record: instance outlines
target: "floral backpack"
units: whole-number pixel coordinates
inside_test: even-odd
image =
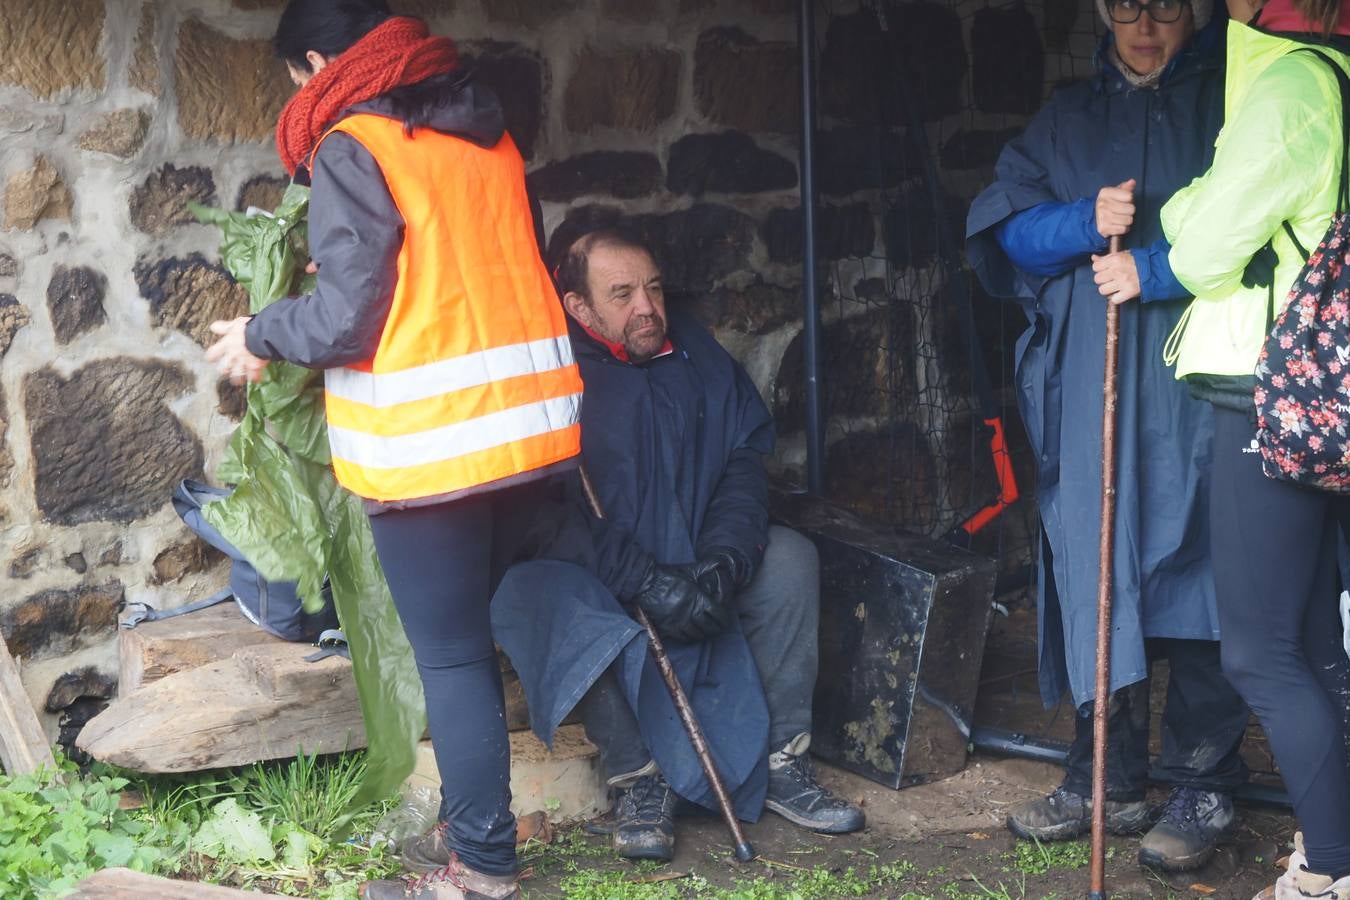
[[[1350,151],[1350,78],[1333,60],[1318,50],[1303,48],[1321,57],[1337,75],[1342,97],[1344,148],[1335,215],[1319,246],[1308,257],[1288,296],[1284,309],[1274,321],[1258,359],[1254,397],[1257,415],[1257,440],[1266,476],[1337,493],[1350,493],[1350,178],[1347,173]]]

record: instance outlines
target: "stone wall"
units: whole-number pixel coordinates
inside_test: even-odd
[[[222,580],[221,561],[188,536],[166,502],[177,479],[211,472],[240,413],[241,393],[218,381],[202,356],[208,322],[240,313],[246,298],[216,263],[216,234],[187,216],[185,201],[236,207],[272,205],[285,185],[269,135],[291,84],[267,47],[281,0],[0,0],[0,529],[0,624],[36,701],[107,691],[118,606],[127,601],[170,607],[208,592]],[[671,288],[717,330],[785,420],[784,476],[801,467],[799,365],[788,352],[800,330],[801,235],[797,187],[798,67],[794,0],[403,0],[395,3],[451,35],[503,98],[550,231],[626,212],[658,247]],[[954,199],[972,195],[999,144],[1065,68],[1042,64],[1042,38],[1068,60],[1071,32],[1091,16],[1073,6],[1031,13],[885,1],[889,38],[856,2],[822,2],[822,179],[825,252],[832,258],[897,258],[889,291],[910,272],[933,268],[931,255],[905,256],[894,210],[921,206],[913,168],[887,148],[903,131],[893,109],[862,104],[902,58],[922,84],[924,111]],[[831,296],[852,296],[861,268],[832,267]],[[870,357],[855,364],[857,378],[871,378],[882,363]],[[832,305],[831,321],[856,318]]]

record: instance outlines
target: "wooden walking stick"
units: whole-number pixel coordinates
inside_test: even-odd
[[[749,862],[758,855],[746,838],[734,811],[728,792],[712,758],[706,739],[690,702],[676,674],[660,637],[643,609],[634,606],[635,618],[647,633],[651,654],[664,681],[733,839],[735,856],[740,862]],[[587,502],[596,518],[603,520],[607,518],[584,467],[580,471],[583,490]]]
[[[1120,307],[1108,299],[1107,304],[1102,440],[1102,475],[1099,562],[1099,584],[1097,608],[1096,680],[1094,702],[1090,892],[1089,900],[1105,899],[1105,817],[1108,719],[1110,698],[1111,641],[1115,497],[1115,451]],[[1113,236],[1110,240],[1110,252],[1115,253],[1121,250],[1121,237]]]

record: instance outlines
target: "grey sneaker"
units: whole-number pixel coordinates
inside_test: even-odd
[[[1092,800],[1060,786],[1049,795],[1025,803],[1014,809],[1007,819],[1006,825],[1014,835],[1024,840],[1055,841],[1070,840],[1091,831]],[[1149,811],[1146,801],[1123,802],[1107,800],[1105,813],[1107,829],[1118,835],[1137,834],[1146,829],[1149,823]]]
[[[622,858],[667,861],[673,860],[675,843],[674,812],[677,796],[661,774],[641,776],[631,786],[618,788],[615,802],[612,841],[615,850]]]
[[[359,896],[365,900],[522,900],[516,876],[491,876],[468,869],[452,852],[449,864],[413,879],[371,881],[360,885]]]
[[[1237,821],[1230,795],[1187,787],[1173,787],[1158,822],[1141,841],[1139,861],[1142,866],[1166,872],[1181,872],[1201,867],[1212,857],[1219,842],[1231,833]]]
[[[819,833],[828,834],[845,834],[860,830],[865,826],[865,815],[861,809],[834,795],[816,781],[809,756],[806,751],[794,756],[782,751],[771,756],[765,807],[795,824]]]

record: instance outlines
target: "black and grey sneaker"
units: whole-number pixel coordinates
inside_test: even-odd
[[[1052,841],[1071,840],[1091,830],[1092,803],[1091,799],[1061,786],[1048,795],[1025,803],[1014,809],[1006,820],[1007,827],[1016,837],[1027,840]],[[1145,830],[1150,822],[1148,804],[1144,801],[1124,802],[1107,800],[1106,805],[1106,826],[1112,833],[1123,835],[1136,834]]]
[[[624,858],[669,861],[673,858],[675,841],[674,812],[677,796],[661,774],[641,776],[630,786],[616,789],[612,843],[618,855]]]
[[[765,807],[799,826],[824,834],[843,834],[861,830],[865,825],[865,815],[861,809],[834,795],[818,783],[814,775],[809,755],[803,744],[798,754],[789,753],[799,743],[794,741],[789,747],[771,756]]]
[[[1232,798],[1227,794],[1186,787],[1173,787],[1157,823],[1140,842],[1139,861],[1142,866],[1167,872],[1187,871],[1204,865],[1213,855],[1219,842],[1231,834],[1237,824]]]

